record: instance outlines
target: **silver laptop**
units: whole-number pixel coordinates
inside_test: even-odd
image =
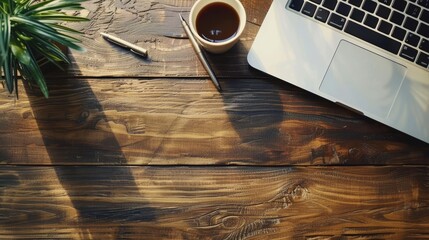
[[[339,104],[346,106],[387,125],[429,143],[429,0],[376,0],[274,0],[248,54],[248,62],[253,67]]]

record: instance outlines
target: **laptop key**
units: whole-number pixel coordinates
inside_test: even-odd
[[[340,30],[342,30],[346,21],[347,20],[343,17],[335,13],[332,13],[329,19],[328,24],[329,25],[334,27]]]
[[[420,44],[419,49],[420,49],[428,53],[429,53],[429,40],[425,39],[422,39],[421,43]]]
[[[390,18],[390,21],[398,25],[402,25],[402,23],[405,17],[405,15],[403,15],[403,14],[396,11],[393,11],[393,12]]]
[[[376,15],[385,19],[388,19],[389,15],[390,15],[391,9],[386,7],[383,5],[379,5],[379,8],[377,10]]]
[[[404,11],[407,4],[408,3],[404,0],[395,0],[392,6],[395,9],[402,12],[403,11]]]
[[[349,0],[349,3],[357,7],[360,7],[361,3],[362,5],[363,0]]]
[[[371,28],[375,28],[376,27],[378,22],[378,18],[372,15],[369,14],[368,13],[364,22],[365,25],[371,27]]]
[[[415,49],[406,45],[404,45],[400,53],[400,56],[412,62],[414,62],[417,56],[418,51]]]
[[[422,52],[421,52],[418,57],[416,63],[421,66],[425,68],[427,68],[429,65],[429,55]]]
[[[319,5],[320,3],[321,5],[322,0],[310,0],[310,1]]]
[[[422,15],[421,13],[420,20],[421,20],[426,23],[429,24],[429,11],[427,10],[423,10]]]
[[[417,3],[417,4],[426,8],[429,8],[429,0],[418,0]]]
[[[303,10],[302,8],[302,13],[308,16],[313,17],[315,12],[316,12],[317,7],[316,5],[311,3],[312,2],[306,2],[304,5]]]
[[[371,0],[365,0],[365,1],[362,7],[365,11],[372,13],[374,13],[375,9],[376,9],[377,3]]]
[[[379,0],[380,3],[390,6],[390,5],[392,2],[392,0]]]
[[[350,18],[356,21],[361,22],[362,22],[363,19],[365,14],[364,12],[358,9],[354,8],[352,11]]]
[[[348,21],[344,29],[345,32],[350,34],[360,39],[376,46],[389,52],[394,54],[398,54],[399,51],[401,46],[401,43],[395,40],[377,32],[371,29],[360,25],[352,21]]]
[[[322,22],[326,22],[328,18],[329,14],[329,11],[325,9],[319,7],[316,12],[315,18],[320,21]]]
[[[392,24],[383,20],[382,20],[379,25],[378,30],[388,35],[389,35],[393,26]]]
[[[304,3],[304,0],[291,0],[290,5],[289,3],[289,8],[294,10],[296,11],[300,11]]]
[[[322,5],[322,6],[331,10],[334,10],[337,3],[337,0],[324,0],[323,4]]]
[[[404,39],[406,34],[406,30],[402,28],[395,26],[395,27],[392,33],[392,37],[393,37],[401,41]]]
[[[340,14],[340,15],[347,16],[348,16],[351,10],[351,6],[346,4],[347,3],[340,2],[337,8],[336,12]]]
[[[418,6],[410,3],[411,4],[408,4],[406,11],[407,14],[411,16],[416,18],[418,17],[421,10],[421,7]]]
[[[412,18],[408,17],[407,17],[405,21],[403,27],[411,31],[415,31],[417,27],[418,23],[418,21]]]
[[[425,23],[420,23],[419,27],[418,28],[417,33],[418,33],[427,38],[429,38],[429,25],[423,24]]]
[[[405,41],[408,44],[412,46],[417,47],[418,44],[420,40],[420,37],[419,36],[415,34],[410,32],[410,34],[409,32]]]

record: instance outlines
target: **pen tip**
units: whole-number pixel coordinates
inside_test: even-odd
[[[184,20],[183,16],[179,13],[179,17],[183,22]]]

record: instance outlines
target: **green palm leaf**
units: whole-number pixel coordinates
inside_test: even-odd
[[[22,73],[24,78],[30,81],[34,81],[39,87],[41,91],[47,99],[49,96],[48,89],[42,72],[41,71],[37,63],[34,58],[31,58],[31,59],[28,65],[20,65],[21,73]]]
[[[29,53],[25,44],[24,44],[20,41],[16,41],[16,39],[13,39],[10,45],[11,49],[13,54],[20,63],[27,65],[30,63],[31,59],[31,57]]]
[[[34,6],[29,7],[27,12],[24,14],[29,15],[30,15],[48,11],[57,10],[61,10],[65,9],[72,10],[80,10],[84,8],[79,4],[85,0],[49,0],[47,1],[43,1],[42,3],[33,5]]]
[[[10,25],[9,16],[4,14],[0,14],[0,66],[2,66],[8,54],[9,50],[8,45],[9,47],[10,37],[11,27]]]
[[[7,88],[11,94],[14,88],[14,80],[12,64],[12,54],[7,54],[7,55],[3,62],[3,66],[2,64],[5,79]]]

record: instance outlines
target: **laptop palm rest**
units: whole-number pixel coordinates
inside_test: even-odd
[[[406,73],[407,68],[401,65],[362,48],[351,43],[343,40],[339,44],[337,49],[320,86],[320,91],[327,94],[341,103],[363,113],[369,113],[378,117],[383,118],[388,117],[390,111]]]

